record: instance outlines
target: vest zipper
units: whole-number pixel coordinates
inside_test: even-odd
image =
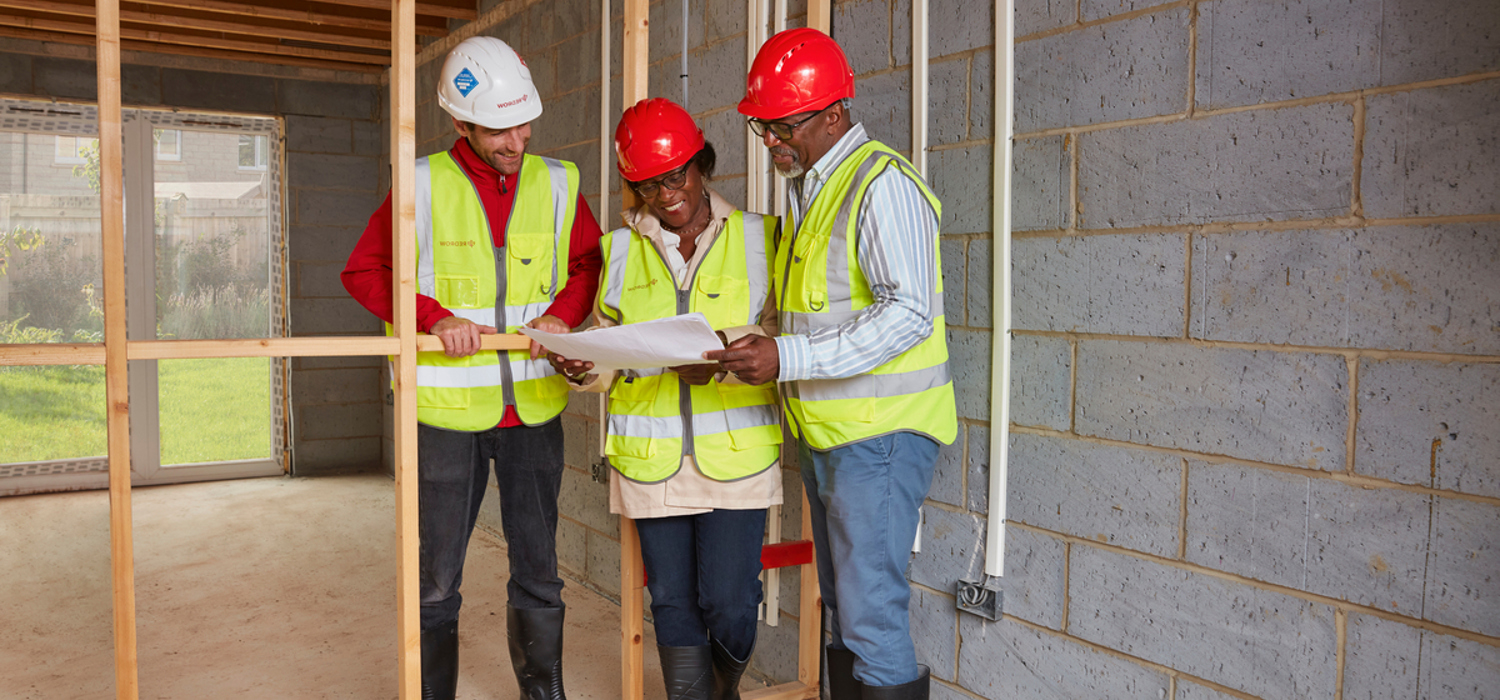
[[[507,215],[505,236],[500,246],[495,246],[487,210],[484,219],[486,234],[491,243],[494,254],[496,287],[495,310],[497,332],[505,333],[507,325],[505,300],[507,295],[507,285],[505,244],[509,240],[508,230],[514,211],[513,201],[511,215]],[[509,367],[508,350],[495,350],[502,378],[502,399],[505,406],[516,407],[519,415],[519,408],[515,396],[513,373]],[[474,190],[476,198],[483,201],[479,196],[478,187],[469,174],[460,167]],[[500,181],[502,195],[505,191],[505,177],[502,173]]]
[[[692,386],[679,376],[679,410],[683,426],[682,451],[683,457],[695,455],[693,423],[693,409],[691,397]],[[691,291],[696,281],[696,277],[701,268],[701,259],[699,266],[694,268],[689,278],[686,291],[680,288],[675,290],[676,309],[678,316],[690,312]],[[667,273],[675,281],[675,277],[660,250],[654,245],[650,245],[651,250],[656,253]],[[707,255],[724,235],[727,228],[727,221],[701,258],[707,260]],[[690,264],[691,260],[683,263]]]

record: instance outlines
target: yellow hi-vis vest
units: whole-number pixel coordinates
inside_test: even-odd
[[[882,435],[903,431],[924,434],[944,444],[952,444],[957,434],[956,403],[949,371],[938,238],[933,237],[933,288],[928,293],[933,332],[923,341],[867,373],[841,379],[801,380],[784,383],[781,390],[793,431],[815,449],[826,450]],[[942,205],[910,163],[884,144],[870,140],[850,154],[830,175],[796,230],[780,239],[775,260],[775,280],[782,334],[804,334],[850,321],[876,300],[857,262],[856,237],[863,198],[874,179],[889,167],[911,179],[920,189],[940,222]]]
[[[439,153],[417,160],[416,172],[417,289],[460,317],[510,333],[546,312],[567,279],[567,265],[579,186],[578,170],[573,163],[525,155],[501,249],[495,247],[485,211],[473,183],[448,153]],[[503,418],[506,405],[514,405],[522,423],[535,426],[555,418],[567,404],[567,381],[554,373],[545,358],[533,361],[527,350],[484,352],[453,359],[440,352],[420,352],[417,361],[418,422],[450,430],[479,431],[495,427]]]
[[[711,382],[702,386],[690,386],[666,369],[623,370],[610,390],[608,428],[604,451],[611,466],[632,481],[650,483],[666,480],[679,471],[684,455],[693,455],[699,471],[713,480],[731,481],[759,474],[778,460],[782,438],[774,382],[759,386]],[[771,286],[768,255],[774,244],[776,218],[736,211],[702,258],[688,290],[678,290],[672,273],[651,241],[627,228],[618,229],[600,239],[606,260],[600,283],[598,309],[619,324],[637,323],[692,312],[702,312],[715,330],[758,323]]]

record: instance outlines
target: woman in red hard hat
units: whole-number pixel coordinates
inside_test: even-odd
[[[604,452],[611,466],[610,511],[637,520],[667,694],[672,700],[738,698],[737,686],[754,646],[758,606],[762,598],[760,552],[768,506],[783,501],[779,459],[781,432],[775,385],[750,386],[727,374],[715,363],[591,375],[592,363],[551,355],[555,367],[583,391],[608,391],[610,416]],[[689,313],[702,313],[727,343],[749,334],[775,337],[778,327],[770,281],[776,218],[740,211],[708,187],[715,163],[715,152],[684,108],[660,98],[644,100],[625,111],[615,136],[619,172],[640,202],[623,216],[626,224],[599,241],[605,261],[593,317],[599,327],[635,323]]]

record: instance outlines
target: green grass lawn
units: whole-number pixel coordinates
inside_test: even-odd
[[[229,358],[219,359],[159,361],[162,447],[162,464],[174,464],[259,458],[270,456],[270,403],[269,358]],[[96,456],[106,453],[104,369],[97,366],[0,368],[0,464]]]

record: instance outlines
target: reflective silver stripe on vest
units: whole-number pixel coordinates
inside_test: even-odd
[[[769,291],[768,262],[765,248],[766,242],[764,216],[747,212],[742,214],[742,222],[750,303],[746,325],[756,324],[765,305],[765,298]]]
[[[415,225],[418,248],[417,273],[418,292],[429,297],[436,298],[435,285],[435,271],[433,255],[433,232],[431,170],[428,157],[424,157],[416,160],[415,179]]]
[[[474,323],[483,325],[494,326],[496,322],[495,313],[495,309],[491,307],[490,308],[472,309],[449,309],[454,315],[468,320]]]
[[[506,305],[505,310],[505,317],[512,325],[523,326],[528,322],[544,314],[550,308],[552,300],[520,305]]]
[[[785,312],[780,314],[784,327],[783,332],[790,334],[807,334],[820,328],[839,325],[858,316],[861,311],[845,311],[843,312],[809,313],[803,312]],[[944,295],[933,292],[928,294],[929,300],[929,321],[945,316]]]
[[[644,369],[631,369],[621,370],[622,374],[627,377],[636,378],[651,376],[658,376],[667,372],[667,368],[648,368]]]
[[[908,395],[943,386],[951,381],[947,364],[946,362],[936,366],[904,373],[884,374],[864,374],[842,379],[822,380],[802,380],[790,383],[796,385],[796,398],[807,401],[820,401],[840,399],[865,399]]]
[[[545,378],[555,374],[552,370],[550,364],[544,357],[533,361],[527,352],[525,359],[509,361],[509,366],[514,381],[518,382]]]
[[[501,365],[483,365],[463,367],[422,365],[420,363],[417,367],[417,382],[420,387],[455,388],[473,388],[498,386],[502,383]]]
[[[468,388],[493,387],[500,385],[502,380],[502,366],[495,364],[468,366],[444,366],[418,365],[418,384],[423,387]],[[517,381],[540,379],[552,374],[550,366],[545,359],[531,360],[528,355],[524,360],[509,361],[508,368]]]
[[[749,406],[719,411],[693,415],[693,432],[697,436],[725,433],[734,430],[775,425],[779,425],[778,408],[774,403],[767,405]]]
[[[624,274],[627,266],[631,233],[630,228],[620,228],[610,232],[612,244],[606,260],[608,285],[602,298],[602,310],[617,323],[621,323],[621,316],[619,312],[625,285]]]
[[[777,424],[775,405],[745,407],[693,416],[695,434],[720,434],[735,429],[743,429]],[[683,439],[682,422],[680,416],[657,417],[609,414],[609,434],[621,437],[675,439]]]
[[[548,169],[552,190],[552,200],[554,215],[553,264],[551,285],[549,291],[549,296],[555,296],[558,290],[558,250],[560,238],[566,233],[562,230],[566,220],[566,210],[570,204],[568,186],[567,170],[561,161],[544,157],[540,157]]]
[[[868,156],[859,166],[852,182],[837,212],[834,224],[829,236],[828,253],[827,292],[828,308],[820,311],[845,312],[852,309],[852,296],[850,288],[850,277],[848,269],[849,221],[854,212],[857,195],[861,190],[860,186],[876,163],[883,156],[879,151]]]

